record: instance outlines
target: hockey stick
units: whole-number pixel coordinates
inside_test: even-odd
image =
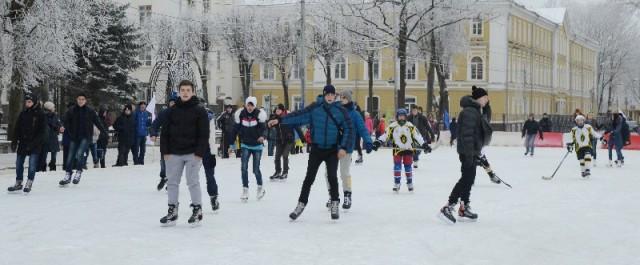
[[[542,179],[547,180],[551,180],[555,175],[559,169],[562,165],[565,160],[571,152],[567,152],[564,156],[562,160],[561,160],[559,164],[553,173],[550,177],[542,176]]]
[[[492,169],[485,155],[481,155],[483,156],[477,158],[477,164],[483,168],[490,177],[492,179],[491,181],[497,184],[504,183],[507,187],[512,188],[512,186],[497,176],[493,170]],[[500,182],[494,182],[493,178],[497,179]]]

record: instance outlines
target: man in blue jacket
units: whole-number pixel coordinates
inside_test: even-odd
[[[346,109],[341,106],[341,103],[336,101],[336,93],[335,88],[331,85],[326,85],[323,90],[323,95],[318,97],[316,102],[301,110],[275,120],[269,121],[269,126],[274,126],[280,123],[293,126],[300,126],[309,124],[311,129],[311,136],[313,145],[309,157],[307,171],[297,206],[289,216],[293,220],[297,219],[302,213],[307,203],[311,187],[315,179],[319,166],[324,162],[327,168],[331,199],[331,218],[335,220],[339,218],[339,206],[340,202],[339,195],[337,175],[338,160],[347,156],[347,153],[353,152],[354,140],[354,131],[352,122],[349,114]]]
[[[138,109],[135,113],[136,128],[134,144],[133,149],[132,147],[134,165],[144,165],[144,159],[146,148],[146,138],[149,132],[148,128],[152,125],[152,116],[150,112],[146,111],[146,102],[142,101],[138,105]]]

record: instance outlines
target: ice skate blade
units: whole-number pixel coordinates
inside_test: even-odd
[[[195,228],[201,226],[201,221],[195,221],[197,222],[191,223],[189,225],[191,228]]]
[[[15,191],[7,191],[7,194],[11,194],[16,195],[22,193],[22,190],[17,191],[17,190]]]
[[[161,223],[161,227],[172,227],[176,226],[176,221],[172,221],[165,223]]]
[[[446,224],[451,225],[455,225],[456,222],[449,219],[440,212],[438,212],[437,217],[439,219],[446,223]]]
[[[457,218],[457,221],[461,223],[473,223],[477,222],[477,218],[475,219],[473,219],[465,217],[461,217]]]

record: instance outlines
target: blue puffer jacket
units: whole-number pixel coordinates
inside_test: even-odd
[[[311,129],[311,136],[313,144],[322,149],[328,149],[332,148],[343,149],[349,153],[353,152],[354,142],[355,138],[353,124],[347,110],[341,106],[341,102],[335,102],[331,104],[326,103],[323,97],[319,96],[316,102],[299,111],[291,113],[284,117],[282,117],[280,122],[287,125],[300,126],[309,124]],[[334,122],[327,113],[331,113],[335,120]],[[342,130],[342,135],[339,134]]]
[[[363,138],[365,146],[372,143],[370,134],[368,132],[361,115],[357,110],[355,104],[352,102],[342,106],[348,111],[351,120],[353,124],[354,130],[353,139],[354,137],[353,145],[351,150],[352,152],[358,142]]]
[[[135,113],[136,129],[136,136],[140,137],[149,135],[148,134],[148,128],[151,127],[152,123],[152,116],[150,112],[137,110]]]

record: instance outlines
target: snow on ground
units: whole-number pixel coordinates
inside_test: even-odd
[[[581,179],[575,155],[571,155],[554,180],[544,181],[541,176],[551,174],[565,149],[537,149],[535,158],[523,157],[523,148],[491,147],[486,152],[496,172],[513,186],[513,190],[489,182],[487,175],[480,168],[472,194],[472,205],[479,214],[479,222],[448,225],[436,217],[459,176],[459,164],[454,149],[442,147],[423,158],[415,177],[416,192],[409,194],[403,184],[403,191],[397,195],[392,192],[392,167],[390,150],[384,150],[365,157],[365,165],[352,168],[354,193],[352,210],[342,213],[340,221],[332,222],[324,205],[328,197],[323,177],[317,178],[308,207],[298,221],[290,222],[287,215],[295,207],[306,166],[306,155],[293,155],[289,181],[282,183],[266,182],[267,195],[262,201],[255,201],[255,180],[251,177],[251,197],[248,203],[240,203],[241,186],[238,160],[218,160],[216,171],[221,193],[221,211],[213,214],[207,201],[202,227],[188,228],[186,221],[190,213],[188,193],[183,179],[178,227],[161,228],[158,221],[166,212],[166,193],[155,191],[158,174],[157,158],[143,166],[88,170],[78,186],[59,188],[57,184],[62,172],[38,174],[32,194],[28,196],[0,193],[0,264],[333,264],[640,264],[637,250],[640,243],[637,221],[639,217],[640,152],[626,152],[627,165],[623,168],[604,168],[605,151],[600,151],[600,163],[589,180]],[[0,187],[4,188],[14,183],[12,171],[0,171]],[[263,157],[263,175],[266,180],[273,172],[272,158]]]

